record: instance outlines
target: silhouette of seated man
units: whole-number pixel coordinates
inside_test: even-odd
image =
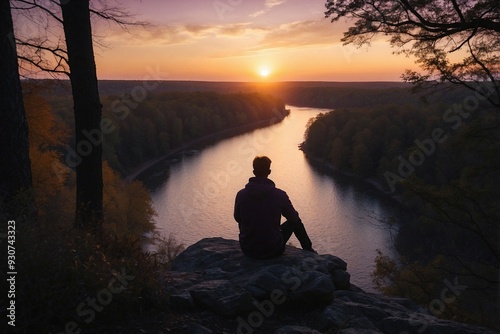
[[[294,208],[286,192],[276,187],[274,182],[267,177],[271,172],[270,167],[271,161],[266,155],[253,159],[253,172],[255,176],[250,178],[244,189],[240,190],[236,195],[234,211],[234,217],[239,226],[239,243],[244,254],[249,257],[262,259],[279,256],[284,253],[286,243],[294,232],[303,249],[316,253],[312,247],[312,243],[307,234],[304,226],[297,212]],[[287,220],[281,225],[281,216],[284,216]]]

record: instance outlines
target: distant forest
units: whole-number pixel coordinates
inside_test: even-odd
[[[100,96],[103,107],[103,122],[101,128],[104,136],[103,151],[103,158],[114,169],[125,175],[145,161],[164,155],[189,142],[221,131],[250,125],[263,126],[279,121],[288,114],[283,101],[270,95],[261,93],[230,93],[226,94],[213,92],[148,92],[143,96],[133,96],[133,94],[116,94],[112,93]],[[71,98],[62,90],[56,94],[46,95],[47,100],[58,117],[66,127],[72,128],[74,123]],[[131,86],[129,81],[127,89],[140,86]],[[70,138],[69,143],[75,139]]]

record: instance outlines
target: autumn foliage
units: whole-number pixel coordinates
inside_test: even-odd
[[[75,200],[74,171],[62,163],[64,149],[68,144],[70,130],[67,124],[56,116],[48,102],[41,94],[41,88],[30,86],[25,93],[25,105],[29,127],[30,156],[32,164],[33,181],[40,222],[53,224],[57,222],[64,224],[69,224],[73,221]],[[138,181],[125,184],[119,174],[110,168],[108,164],[104,163],[103,168],[104,190],[104,210],[105,228],[110,232],[120,235],[127,234],[137,235],[153,229],[152,219],[155,213],[147,189]],[[57,171],[53,167],[57,165]]]
[[[155,213],[147,189],[138,181],[127,183],[106,162],[103,166],[104,186],[104,225],[101,235],[95,235],[84,230],[73,228],[75,200],[75,172],[63,163],[63,155],[70,139],[69,128],[53,111],[43,96],[43,89],[31,85],[25,87],[25,105],[30,131],[30,155],[33,172],[33,184],[39,216],[37,224],[24,225],[18,232],[20,236],[16,244],[19,271],[22,275],[17,282],[16,300],[18,304],[17,325],[20,332],[64,332],[69,323],[83,332],[106,331],[141,331],[144,325],[144,313],[153,310],[155,315],[167,312],[166,299],[158,273],[168,267],[169,263],[183,248],[173,237],[166,239],[153,233],[149,241],[152,251],[157,244],[158,251],[152,252],[144,249],[145,232],[151,232],[154,228],[152,220]],[[113,283],[117,286],[117,278],[127,277],[126,285],[112,293],[112,302],[101,309],[94,309],[86,302],[93,296],[98,296]],[[54,171],[54,161],[58,169]],[[153,325],[158,326],[156,319]]]

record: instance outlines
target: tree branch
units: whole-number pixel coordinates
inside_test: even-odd
[[[31,1],[23,0],[16,0],[14,1],[19,2],[31,6],[26,8],[24,7],[12,7],[19,10],[31,10],[35,8],[38,8],[61,24],[63,23],[62,19],[60,18],[54,13],[51,10],[44,6],[39,4],[36,0]]]
[[[34,66],[44,72],[46,72],[54,74],[64,74],[68,76],[69,78],[70,74],[68,71],[64,70],[58,70],[59,67],[65,68],[59,63],[56,67],[52,68],[51,68],[43,66],[42,61],[35,61],[32,59],[22,56],[18,55],[18,59],[19,59],[28,63]]]
[[[464,23],[466,22],[465,17],[464,17],[462,12],[459,7],[459,6],[456,1],[457,0],[451,0],[453,6],[459,17],[461,22]]]
[[[470,44],[470,41],[467,42],[469,49],[469,51],[475,62],[481,67],[488,77],[493,84],[495,90],[498,97],[500,97],[500,88],[496,80],[494,75],[491,72],[485,65],[476,55]],[[487,97],[489,100],[489,94]],[[500,104],[500,101],[497,103]]]
[[[40,44],[37,44],[31,43],[27,41],[23,41],[17,38],[16,39],[16,44],[22,46],[26,46],[40,50],[46,51],[49,52],[62,59],[68,63],[67,54],[66,50],[62,48],[58,45],[57,46],[52,48],[47,46],[42,45],[44,44],[43,40]]]

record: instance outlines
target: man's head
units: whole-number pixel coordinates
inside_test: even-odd
[[[258,156],[254,158],[253,163],[253,172],[256,177],[267,177],[271,172],[270,168],[271,162],[271,160],[266,156]]]

